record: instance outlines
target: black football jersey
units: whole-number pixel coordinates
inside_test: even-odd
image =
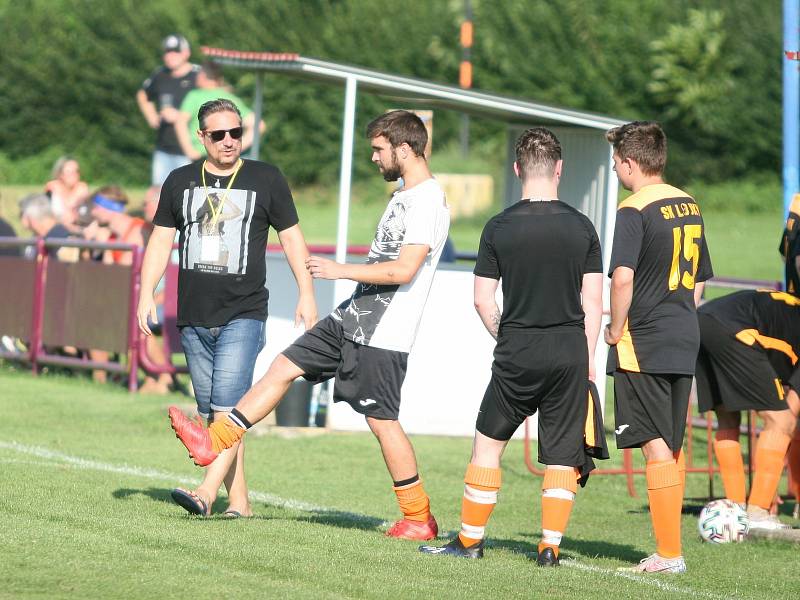
[[[622,339],[610,350],[607,369],[610,374],[617,369],[639,372],[685,374],[693,374],[699,345],[699,332],[694,301],[695,284],[711,278],[713,273],[705,236],[705,227],[698,203],[683,191],[667,184],[647,185],[620,204],[617,213],[609,277],[618,266],[630,267],[634,272],[633,295]]]

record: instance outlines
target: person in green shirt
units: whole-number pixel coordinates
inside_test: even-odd
[[[198,135],[199,123],[197,116],[198,110],[205,102],[218,99],[227,99],[233,101],[240,109],[243,119],[243,126],[242,149],[248,149],[252,144],[254,131],[255,115],[244,103],[239,97],[235,95],[225,83],[220,67],[215,63],[207,61],[202,66],[197,76],[196,88],[190,91],[183,100],[179,110],[179,115],[175,122],[175,131],[183,152],[190,160],[199,160],[205,156],[205,149],[202,143],[202,138]],[[259,131],[262,135],[266,127],[262,119],[259,124]]]

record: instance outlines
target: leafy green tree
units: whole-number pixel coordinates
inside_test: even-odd
[[[397,74],[456,84],[460,57],[458,29],[463,9],[462,1],[395,3],[368,0],[245,0],[213,3],[185,0],[0,0],[0,118],[5,128],[0,140],[0,179],[27,183],[46,180],[54,158],[63,152],[77,155],[89,180],[145,184],[155,137],[140,115],[133,96],[145,77],[160,63],[159,42],[167,34],[178,30],[192,42],[195,61],[201,60],[200,45],[246,50],[297,52],[305,56],[358,65]],[[781,50],[781,5],[779,0],[671,0],[605,0],[601,4],[579,0],[473,0],[475,29],[474,84],[477,89],[630,119],[656,119],[664,122],[671,144],[669,176],[677,182],[698,177],[712,181],[762,172],[778,173],[780,160]],[[294,182],[331,181],[339,170],[343,88],[270,73],[264,75],[266,135],[261,157],[279,165]],[[435,108],[435,149],[457,141],[460,116],[425,102],[414,105],[402,97],[358,94],[356,172],[374,177],[362,131],[369,119],[389,107]],[[473,118],[471,138],[478,147],[501,148],[505,130],[499,123]],[[253,98],[255,74],[226,68],[226,77],[244,99]]]
[[[662,109],[665,118],[678,121],[703,133],[714,135],[724,130],[729,124],[717,108],[733,91],[735,86],[733,74],[736,64],[736,57],[727,52],[723,14],[719,10],[705,11],[692,9],[688,12],[688,23],[671,25],[664,37],[654,40],[651,45],[652,80],[646,85]]]

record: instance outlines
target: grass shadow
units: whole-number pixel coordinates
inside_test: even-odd
[[[293,517],[292,520],[310,523],[349,529],[370,530],[377,530],[385,523],[385,519],[343,511],[335,511],[318,511],[307,513]]]
[[[152,487],[143,489],[129,488],[120,488],[111,493],[115,499],[121,500],[125,500],[133,496],[144,496],[154,501],[169,504],[180,508],[174,501],[171,496],[172,488],[161,488]],[[221,513],[227,508],[225,499],[217,498],[211,507],[212,513]]]
[[[565,548],[561,553],[563,557],[578,559],[585,557],[594,558],[605,558],[616,559],[624,562],[637,563],[644,556],[642,551],[631,545],[615,543],[604,540],[589,540],[571,539],[567,538],[565,541]],[[571,549],[583,556],[575,556],[571,552]]]
[[[637,562],[643,557],[642,552],[633,546],[626,544],[619,544],[602,540],[585,540],[566,538],[560,553],[560,557],[578,560],[586,557],[595,558],[608,558],[615,559],[625,562]],[[496,538],[489,537],[486,542],[486,548],[504,549],[513,553],[522,555],[531,560],[536,560],[538,553],[538,539],[534,542]]]

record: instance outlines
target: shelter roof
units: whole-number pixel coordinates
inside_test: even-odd
[[[304,57],[295,53],[253,52],[216,48],[204,46],[201,51],[209,59],[221,65],[256,71],[280,72],[297,78],[335,83],[355,79],[360,89],[383,94],[401,94],[404,99],[423,101],[427,107],[440,107],[512,123],[531,123],[570,125],[605,130],[622,124],[626,121],[604,115],[552,106],[486,92],[464,89],[420,79],[395,75],[350,65]]]

